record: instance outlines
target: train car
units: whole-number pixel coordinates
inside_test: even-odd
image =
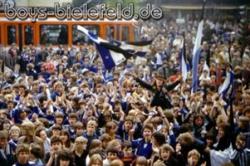
[[[105,39],[113,39],[123,41],[135,41],[135,26],[136,21],[132,20],[127,21],[125,20],[106,20],[108,19],[94,21],[92,20],[81,21],[71,20],[66,20],[60,21],[55,17],[51,16],[44,20],[40,21],[36,21],[29,19],[23,21],[19,19],[12,20],[8,20],[2,12],[0,15],[0,43],[6,47],[14,43],[20,46],[29,45],[31,44],[36,46],[39,45],[46,45],[50,44],[55,45],[67,45],[70,47],[74,45],[78,45],[89,41],[89,39],[83,34],[76,29],[77,25],[81,25],[94,33]]]

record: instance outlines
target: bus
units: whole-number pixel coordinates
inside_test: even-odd
[[[37,46],[40,45],[66,45],[70,47],[76,45],[76,46],[83,43],[90,42],[88,38],[82,33],[77,30],[77,26],[79,25],[84,27],[93,33],[103,38],[108,40],[112,39],[122,41],[131,42],[135,40],[135,20],[107,20],[107,19],[92,21],[94,20],[83,20],[79,21],[75,20],[59,20],[55,17],[51,16],[44,20],[34,20],[28,19],[23,21],[19,19],[12,20],[8,20],[2,12],[0,15],[0,44],[6,47],[14,43],[20,46],[31,45]]]

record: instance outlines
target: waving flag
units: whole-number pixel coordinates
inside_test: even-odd
[[[207,0],[204,0],[203,3],[201,18],[201,22],[200,20],[198,27],[195,41],[192,56],[193,54],[192,63],[192,93],[195,93],[197,91],[198,87],[199,78],[198,73],[198,68],[200,57],[201,51],[200,47],[201,45],[203,32],[204,16],[206,1]]]
[[[129,58],[133,56],[143,56],[150,50],[146,48],[150,45],[152,41],[145,41],[140,42],[128,43],[116,41],[110,41],[112,42],[103,39],[95,35],[90,32],[85,28],[81,26],[77,26],[77,29],[82,32],[86,34],[95,44],[98,51],[101,57],[103,62],[106,69],[109,70],[125,61]]]
[[[188,73],[188,68],[186,62],[186,58],[185,43],[185,37],[183,38],[182,47],[180,53],[181,60],[181,64],[180,67],[181,65],[181,69],[182,77],[183,81],[186,81]]]
[[[200,58],[201,50],[200,48],[202,39],[203,25],[204,23],[202,19],[200,23],[199,23],[196,37],[194,46],[193,51],[192,68],[192,75],[193,73],[192,82],[192,92],[195,93],[197,91],[198,87],[198,67]]]
[[[120,53],[116,52],[113,51],[108,49],[101,45],[101,43],[105,43],[109,42],[95,35],[90,32],[85,28],[81,26],[77,26],[78,30],[82,31],[84,33],[95,43],[97,50],[98,50],[103,62],[106,69],[109,70],[125,61],[126,59],[124,55]]]
[[[225,96],[229,93],[231,93],[233,86],[234,77],[234,73],[232,71],[228,71],[230,72],[227,72],[226,78],[223,83],[219,88],[219,92],[218,90],[219,95]]]

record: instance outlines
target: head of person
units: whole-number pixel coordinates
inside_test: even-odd
[[[247,140],[245,135],[244,135],[240,133],[240,134],[237,135],[236,140],[236,148],[240,150],[244,149],[246,146],[246,140]]]
[[[160,148],[160,153],[159,151],[160,157],[163,161],[168,161],[171,157],[174,152],[174,150],[172,146],[168,144],[163,144]]]
[[[20,135],[21,131],[19,127],[14,125],[14,126],[11,127],[9,132],[10,138],[14,140],[18,140],[18,139]]]
[[[64,117],[63,113],[59,112],[56,112],[55,115],[55,123],[59,125],[61,125],[63,123]]]
[[[189,146],[193,144],[194,140],[193,136],[188,132],[187,132],[180,134],[178,138],[177,137],[178,144],[179,142],[181,146]]]
[[[148,166],[148,164],[147,159],[143,156],[138,156],[136,160],[136,164],[134,165],[139,166]]]
[[[20,165],[24,165],[28,163],[29,159],[29,145],[25,144],[18,144],[16,149],[16,153],[17,161]]]
[[[1,130],[0,133],[0,149],[4,149],[6,147],[8,139],[8,135],[7,131],[3,130]]]
[[[152,143],[154,147],[159,147],[165,143],[166,143],[166,139],[165,135],[160,132],[156,132],[152,134]]]
[[[150,140],[151,139],[154,128],[152,124],[150,123],[146,124],[143,128],[143,138],[147,140]]]
[[[0,118],[2,119],[6,119],[8,115],[7,112],[8,111],[4,109],[0,109]]]
[[[55,151],[56,152],[60,151],[62,148],[62,139],[61,141],[60,137],[56,136],[52,136],[51,141],[51,149]]]
[[[244,112],[244,115],[250,119],[250,107],[249,106],[245,108],[243,112]]]
[[[207,146],[210,147],[212,147],[215,141],[213,134],[209,132],[210,133],[207,133],[205,137]]]
[[[109,110],[104,110],[103,113],[104,118],[105,122],[113,121],[112,120],[112,112]]]
[[[63,92],[64,88],[63,83],[59,81],[54,84],[54,89],[57,93],[61,94]]]
[[[155,72],[155,76],[154,76],[156,83],[157,86],[162,86],[164,84],[165,76],[166,72],[165,74],[164,71],[165,73],[164,68],[160,67],[162,68],[160,68]]]
[[[82,123],[78,121],[79,122],[76,122],[74,126],[75,128],[76,136],[80,136],[83,135],[84,131],[84,128]]]
[[[80,136],[75,139],[75,143],[74,150],[78,152],[84,152],[82,151],[86,150],[88,140],[87,142],[87,139],[82,136]]]
[[[27,122],[23,122],[21,126],[22,130],[22,135],[24,135],[30,137],[34,135],[35,130],[35,126],[32,122],[26,121]]]
[[[68,120],[70,125],[74,125],[76,123],[78,118],[76,113],[70,113],[69,116],[69,120]]]
[[[94,135],[94,134],[96,131],[97,124],[95,120],[89,120],[87,124],[87,131],[88,135]]]
[[[74,164],[73,160],[73,156],[72,156],[70,151],[66,150],[63,150],[59,151],[57,159],[57,163],[58,161],[57,165],[62,166],[73,166]]]
[[[90,157],[90,161],[89,166],[103,166],[103,160],[100,154],[94,154]]]
[[[105,149],[106,149],[106,148],[108,144],[108,141],[109,143],[112,139],[112,137],[106,133],[102,134],[104,135],[101,135],[100,139],[102,143],[102,148]]]
[[[194,126],[200,127],[203,126],[204,122],[204,116],[201,114],[197,114],[196,116],[195,114],[194,120],[193,124],[194,122]]]
[[[47,138],[47,134],[45,130],[45,129],[46,128],[40,127],[36,129],[35,135],[38,137],[40,137],[44,142]]]
[[[247,116],[240,116],[239,119],[238,123],[238,127],[242,129],[248,129],[250,120]]]
[[[115,139],[111,140],[109,143],[108,141],[107,148],[107,149],[110,148],[114,148],[119,152],[123,151],[122,150],[122,145],[121,140],[117,139]]]
[[[60,135],[62,128],[60,125],[54,125],[52,128],[52,136],[60,136]]]
[[[108,121],[105,127],[106,131],[106,133],[111,134],[112,134],[116,133],[117,127],[116,123],[112,121],[109,122]]]
[[[123,152],[124,156],[132,156],[133,154],[132,143],[129,141],[125,141],[123,144]]]
[[[31,143],[30,146],[29,151],[30,153],[30,157],[32,154],[33,158],[38,159],[43,159],[44,155],[42,149],[42,148],[39,144],[33,143]]]
[[[124,123],[124,127],[125,131],[130,131],[128,130],[132,129],[133,125],[133,117],[129,116],[128,115],[125,119]]]
[[[116,160],[111,161],[110,166],[124,166],[123,162],[119,159],[114,159]]]
[[[118,154],[119,152],[116,148],[112,147],[108,147],[107,150],[107,158],[110,162],[116,159],[118,159]]]
[[[91,142],[91,143],[89,147],[90,150],[97,149],[102,150],[102,142],[98,139],[93,139]]]
[[[188,166],[198,166],[198,165],[200,158],[200,153],[195,149],[191,150],[188,154],[187,158],[188,164]]]
[[[218,130],[217,137],[220,139],[229,137],[230,125],[226,123],[224,123],[226,124],[222,123],[218,125],[217,124]]]
[[[164,162],[163,162],[159,160],[158,160],[152,164],[154,165],[152,166],[165,166]]]
[[[60,134],[60,138],[65,146],[68,147],[70,146],[71,141],[70,140],[70,136],[69,132],[65,129],[63,130],[62,130]]]

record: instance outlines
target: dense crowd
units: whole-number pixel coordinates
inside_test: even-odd
[[[145,57],[131,57],[127,62],[115,67],[111,72],[106,71],[93,44],[89,43],[78,47],[58,46],[26,46],[20,54],[16,44],[7,49],[1,47],[0,74],[0,166],[14,165],[57,166],[131,166],[168,165],[193,166],[206,165],[218,166],[225,165],[250,166],[250,90],[249,84],[250,72],[250,65],[249,42],[244,49],[238,41],[239,35],[239,26],[236,21],[224,21],[206,20],[201,48],[202,52],[199,67],[199,90],[195,93],[191,93],[192,73],[190,69],[187,81],[182,81],[180,70],[180,47],[177,39],[185,33],[186,55],[191,69],[192,50],[198,24],[197,19],[190,19],[181,25],[172,20],[151,21],[139,23],[137,27],[142,40],[154,40],[151,46],[151,52]],[[218,94],[218,89],[223,83],[229,70],[234,70],[234,83],[230,95],[222,96]],[[203,67],[206,62],[208,68]]]

